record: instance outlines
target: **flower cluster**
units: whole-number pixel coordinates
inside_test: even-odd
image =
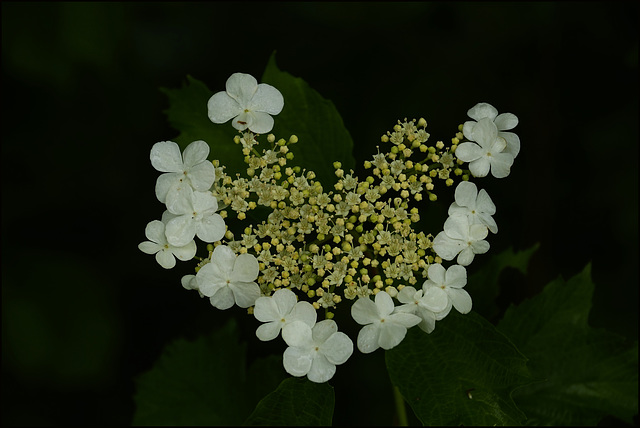
[[[475,177],[506,177],[519,151],[519,138],[509,131],[517,124],[517,118],[510,113],[501,114],[484,102],[467,111],[471,120],[461,125],[449,144],[439,141],[430,146],[426,120],[401,120],[380,139],[384,146],[363,165],[367,174],[362,180],[352,170],[344,171],[339,161],[333,164],[338,181],[329,189],[316,179],[315,173],[291,164],[295,154],[290,148],[299,142],[295,135],[278,139],[271,133],[273,118],[285,105],[280,91],[239,72],[228,78],[226,90],[213,95],[208,103],[208,116],[214,124],[229,121],[240,132],[233,141],[240,146],[247,168],[245,175],[228,176],[220,160],[206,161],[210,149],[202,140],[191,143],[181,155],[176,143],[160,142],[151,149],[151,164],[164,174],[157,179],[156,196],[167,208],[161,219],[149,223],[146,234],[149,241],[139,244],[142,251],[153,254],[164,268],[174,267],[176,258],[186,260],[196,257],[195,236],[207,243],[208,254],[196,265],[196,274],[183,276],[181,285],[209,298],[212,305],[221,310],[238,304],[262,323],[255,332],[260,341],[269,341],[281,336],[287,345],[282,362],[288,374],[307,377],[314,382],[326,382],[352,354],[353,340],[338,330],[336,306],[349,303],[352,319],[362,326],[357,338],[357,348],[364,353],[396,347],[414,325],[428,333],[454,308],[463,314],[472,308],[471,296],[463,289],[467,281],[466,267],[489,249],[488,232],[497,233],[496,208],[487,192],[468,180]],[[420,213],[437,200],[437,188],[455,185],[455,200],[449,208],[448,217],[438,234],[424,232]],[[247,225],[233,231],[226,227],[224,218],[230,219]],[[444,262],[456,262],[445,269]]]

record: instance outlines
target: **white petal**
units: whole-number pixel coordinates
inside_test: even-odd
[[[155,187],[155,193],[157,198],[160,202],[165,203],[167,195],[169,191],[173,187],[177,187],[180,183],[181,173],[165,173],[160,175],[157,179]]]
[[[196,276],[188,274],[189,275],[184,275],[181,279],[181,283],[184,288],[188,290],[197,290],[198,288]]]
[[[254,256],[250,254],[245,253],[239,255],[236,260],[231,277],[232,281],[252,282],[252,281],[256,280],[259,274],[259,264],[257,260]]]
[[[435,329],[435,325],[436,319],[435,315],[433,312],[423,308],[418,308],[417,315],[421,317],[422,321],[418,325],[418,327],[427,333],[431,333]]]
[[[487,103],[479,103],[475,105],[475,106],[468,110],[467,115],[473,119],[477,121],[483,118],[490,118],[492,121],[499,114],[496,108],[491,105]]]
[[[284,317],[289,314],[297,303],[297,299],[295,293],[288,289],[280,289],[275,291],[271,297],[276,306],[276,309],[280,318]]]
[[[274,124],[274,120],[269,114],[260,112],[252,112],[252,119],[251,124],[247,125],[250,130],[257,134],[265,134],[272,130]]]
[[[479,178],[487,176],[490,170],[491,164],[489,160],[485,157],[482,157],[474,161],[469,164],[469,169],[474,176]]]
[[[225,310],[233,306],[235,302],[234,295],[231,289],[227,286],[223,286],[218,289],[210,298],[210,303],[215,307],[221,310]]]
[[[388,293],[383,291],[376,294],[375,299],[375,303],[378,308],[378,312],[380,315],[380,317],[385,317],[393,312],[394,308],[394,304],[392,299]]]
[[[189,168],[187,175],[192,186],[195,190],[202,191],[206,191],[210,189],[215,180],[215,168],[212,163],[208,161],[204,161]]]
[[[478,194],[476,202],[476,206],[477,210],[491,215],[495,214],[496,210],[496,206],[492,201],[485,189],[481,189]]]
[[[303,322],[311,327],[315,325],[317,318],[317,312],[309,302],[305,301],[297,302],[289,315],[287,319],[291,321],[299,321]]]
[[[251,75],[243,73],[233,73],[228,79],[226,83],[226,90],[227,94],[236,100],[243,109],[246,109],[258,88],[257,80]]]
[[[324,355],[320,354],[316,354],[315,358],[314,358],[310,369],[307,375],[308,379],[314,382],[318,383],[322,383],[327,381],[331,379],[334,375],[336,371],[336,366],[328,361],[328,360]]]
[[[446,235],[444,232],[440,232],[435,238],[433,242],[433,249],[439,256],[445,260],[451,260],[462,250],[463,246],[463,242],[459,240],[455,240]]]
[[[197,251],[197,247],[195,241],[191,240],[187,245],[178,247],[172,246],[170,249],[175,257],[182,261],[187,261],[193,259]]]
[[[487,252],[490,248],[490,244],[486,241],[484,240],[480,240],[478,241],[474,241],[471,246],[471,248],[475,254],[483,254]]]
[[[185,169],[187,169],[193,166],[202,162],[206,161],[210,151],[210,149],[207,143],[201,140],[197,140],[189,144],[185,149],[183,153],[183,162]]]
[[[208,263],[201,267],[201,269],[197,272],[196,276],[200,292],[207,297],[212,297],[221,287],[227,287],[226,279],[220,275],[219,268],[213,263]]]
[[[230,277],[236,260],[236,256],[234,252],[227,246],[223,245],[218,245],[214,250],[211,257],[211,261],[218,269],[220,273],[226,277]]]
[[[491,169],[492,175],[496,178],[504,178],[508,176],[510,172],[510,168],[513,163],[513,156],[507,153],[499,153],[496,155],[492,156],[493,160],[491,163]]]
[[[374,351],[379,348],[378,337],[379,339],[379,328],[377,324],[371,324],[363,327],[360,331],[358,335],[357,342],[358,349],[363,353],[370,353]]]
[[[283,354],[283,365],[288,374],[299,377],[306,375],[311,368],[312,362],[313,360],[309,351],[298,348],[288,347]]]
[[[492,119],[488,118],[483,118],[478,121],[478,123],[474,126],[472,131],[473,141],[475,141],[484,148],[488,148],[493,145],[497,138],[498,131],[496,126]],[[456,151],[457,154],[457,148]]]
[[[208,116],[211,121],[218,124],[224,123],[235,117],[243,111],[242,107],[238,103],[235,99],[231,98],[226,92],[222,91],[215,94],[209,99],[207,104],[208,112]]]
[[[198,238],[205,242],[210,243],[221,240],[226,231],[224,219],[218,214],[213,214],[202,219],[202,220],[197,227],[196,231]]]
[[[155,143],[150,154],[150,159],[153,167],[157,170],[163,172],[181,172],[183,169],[183,165],[182,158],[179,146],[175,142],[167,141]]]
[[[288,346],[303,348],[309,348],[314,346],[312,338],[312,329],[305,323],[299,321],[295,321],[285,325],[282,329],[282,336]]]
[[[149,240],[154,242],[162,246],[167,243],[165,232],[165,224],[157,220],[153,220],[146,225],[145,231],[145,235]]]
[[[388,316],[387,319],[392,321],[390,322],[401,325],[406,328],[412,327],[418,324],[421,319],[417,316],[413,314],[401,312],[397,312]]]
[[[519,154],[520,148],[520,141],[519,137],[515,133],[507,132],[499,132],[499,136],[505,139],[507,143],[507,147],[502,152],[510,154],[515,158]]]
[[[464,215],[455,214],[448,217],[444,225],[444,231],[450,238],[462,240],[467,240],[468,236],[469,228],[469,224],[468,217]]]
[[[397,298],[399,302],[407,304],[413,304],[415,299],[416,292],[417,292],[415,288],[411,286],[406,286],[398,293]]]
[[[398,323],[392,322],[384,322],[386,323],[381,323],[380,328],[379,338],[378,340],[379,346],[386,350],[391,349],[399,344],[403,340],[406,335],[407,329],[406,327]],[[418,319],[417,325],[422,319],[416,316]]]
[[[196,231],[196,227],[195,223],[190,215],[186,214],[177,217],[169,221],[166,226],[166,237],[170,245],[178,247],[186,245],[195,238]]]
[[[194,191],[192,194],[192,201],[193,211],[194,211],[202,215],[206,213],[215,213],[218,208],[218,204],[217,199],[211,192],[205,191]]]
[[[279,90],[270,85],[262,83],[258,85],[258,87],[248,107],[252,111],[267,113],[271,115],[277,115],[282,111],[284,104],[284,99]]]
[[[514,115],[510,113],[504,113],[497,116],[494,121],[499,131],[503,131],[513,129],[518,123],[518,118]]]
[[[144,241],[138,245],[138,248],[143,252],[147,254],[155,254],[159,251],[163,249],[164,247],[154,242],[146,241]]]
[[[478,191],[476,186],[473,182],[463,181],[457,185],[455,192],[455,200],[458,205],[472,209],[476,208],[476,199],[478,195]]]
[[[462,265],[463,266],[467,266],[473,262],[475,255],[474,251],[469,247],[466,247],[461,251],[456,260],[458,264]]]
[[[418,305],[420,309],[417,313],[417,315],[420,315],[422,309],[426,309],[431,312],[435,313],[443,311],[446,307],[448,303],[448,294],[442,288],[438,287],[429,287],[425,292],[425,294],[420,301]]]
[[[352,316],[357,323],[363,325],[369,324],[380,320],[380,316],[377,305],[368,297],[361,297],[355,302],[354,302],[351,308],[351,312]]]
[[[168,211],[177,215],[190,214],[194,211],[193,206],[193,188],[184,180],[176,182],[172,187],[170,187],[166,195],[165,203]]]
[[[467,274],[466,269],[462,266],[456,265],[452,265],[447,269],[445,277],[447,287],[457,288],[461,288],[465,286],[467,282]]]
[[[320,350],[331,363],[337,365],[346,362],[353,352],[353,342],[347,335],[341,332],[336,332],[329,337],[320,347]]]
[[[330,319],[329,319],[318,322],[312,329],[312,338],[315,343],[322,343],[326,341],[330,336],[337,332],[338,328],[336,322]]]
[[[463,134],[467,139],[471,140],[473,127],[474,127],[477,122],[475,121],[466,121],[463,125]]]
[[[459,289],[451,288],[447,290],[447,291],[454,307],[461,313],[464,314],[468,313],[472,308],[472,300],[470,296],[464,289]]]
[[[238,130],[242,131],[246,129],[253,124],[254,117],[252,113],[253,112],[243,111],[233,119],[232,122],[232,126]]]
[[[171,252],[165,249],[164,249],[156,253],[156,260],[162,267],[166,269],[170,269],[174,267],[176,263],[175,258]]]
[[[469,142],[465,142],[458,145],[458,146],[455,152],[456,157],[464,162],[470,162],[474,161],[482,156],[483,154],[482,148],[477,144]]]
[[[279,321],[283,316],[277,303],[273,296],[269,297],[263,296],[256,300],[254,309],[253,313],[256,319],[262,322]]]
[[[262,341],[269,341],[275,339],[281,331],[282,325],[279,321],[273,321],[261,325],[257,328],[256,332],[256,336]]]
[[[446,270],[442,265],[438,263],[434,263],[429,266],[427,273],[429,279],[439,286],[445,284],[446,276]],[[423,290],[426,294],[427,290],[423,288]]]
[[[254,282],[231,282],[229,285],[233,293],[235,301],[238,306],[242,308],[247,308],[254,305],[256,301],[261,295],[259,286]]]

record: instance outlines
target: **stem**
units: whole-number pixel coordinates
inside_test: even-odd
[[[393,386],[394,399],[396,408],[396,412],[398,420],[398,426],[408,426],[408,423],[406,409],[404,399],[401,394],[397,386]]]

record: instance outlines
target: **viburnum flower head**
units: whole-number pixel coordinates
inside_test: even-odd
[[[498,114],[498,109],[487,103],[478,103],[467,112],[468,116],[475,120],[465,122],[463,126],[463,131],[464,135],[471,134],[472,129],[476,122],[484,118],[490,118],[495,124],[498,131],[498,136],[505,139],[507,146],[502,152],[510,154],[515,158],[519,154],[520,148],[520,142],[519,138],[515,133],[509,132],[504,132],[514,128],[518,123],[518,118],[514,115],[510,113],[506,113]]]
[[[179,198],[174,205],[171,210],[167,210],[165,215],[167,219],[166,234],[168,242],[177,246],[182,245],[191,240],[196,236],[205,242],[211,243],[222,239],[226,231],[224,219],[217,213],[218,205],[217,199],[210,191],[204,192],[193,191],[186,194],[184,198]]]
[[[444,290],[448,298],[446,307],[441,314],[442,318],[450,312],[452,305],[459,312],[463,314],[470,312],[472,305],[472,300],[469,294],[463,288],[467,282],[467,277],[466,270],[463,266],[457,265],[453,265],[446,269],[440,264],[433,264],[429,266],[427,274],[428,278],[423,285],[423,289],[426,293],[431,290],[436,289]]]
[[[283,355],[283,364],[286,371],[290,374],[298,377],[305,376],[313,382],[322,383],[331,379],[336,371],[336,365],[343,364],[353,354],[353,344],[351,340],[346,334],[339,332],[335,321],[328,319],[320,322],[311,327],[306,322],[296,321],[287,324],[283,327],[282,336],[288,346]]]
[[[420,323],[423,319],[413,314],[401,311],[394,311],[395,307],[392,299],[387,292],[381,291],[375,295],[375,302],[367,297],[361,297],[352,305],[351,310],[352,316],[356,322],[365,326],[359,331],[357,342],[358,349],[363,353],[370,353],[381,347],[386,350],[390,349],[398,345],[405,337],[407,329]]]
[[[255,303],[254,312],[254,316],[260,321],[264,323],[256,329],[256,336],[263,341],[268,341],[277,337],[283,327],[288,324],[295,321],[301,321],[306,324],[311,328],[316,323],[317,313],[313,306],[308,301],[298,301],[295,293],[288,289],[280,289],[274,292],[272,296],[264,296],[257,299]]]
[[[252,255],[244,253],[238,256],[227,246],[219,245],[214,250],[211,256],[211,261],[200,268],[196,275],[197,284],[201,293],[209,298],[212,305],[218,309],[225,310],[236,304],[243,309],[254,305],[256,301],[260,296],[260,288],[256,282],[259,272],[259,265],[257,259]]]
[[[444,230],[437,235],[433,241],[433,248],[440,257],[448,261],[453,260],[457,255],[457,263],[463,266],[467,266],[473,261],[475,254],[484,254],[489,250],[490,246],[488,242],[484,240],[488,234],[488,227],[482,224],[470,224],[467,216],[462,214],[455,214],[448,217],[444,225]]]
[[[270,116],[280,114],[284,105],[284,99],[281,93],[274,87],[264,83],[258,84],[256,79],[252,75],[241,73],[233,73],[226,82],[226,91],[222,91],[215,94],[208,100],[208,115],[211,121],[218,124],[224,123],[232,119],[232,126],[241,131],[248,129],[257,134],[265,134],[273,129],[274,119]]]
[[[496,222],[491,216],[496,213],[496,208],[485,189],[481,189],[479,193],[476,186],[473,182],[463,181],[457,185],[455,192],[455,201],[450,206],[448,212],[450,216],[456,214],[462,214],[467,216],[470,224],[484,224],[493,233],[497,233],[498,229]]]
[[[147,224],[145,231],[145,235],[149,241],[142,242],[138,246],[140,250],[147,254],[155,254],[157,262],[165,269],[172,269],[176,264],[176,258],[182,261],[190,260],[195,256],[197,249],[195,242],[192,240],[183,245],[175,246],[169,243],[165,235],[165,223],[158,220],[154,220]]]
[[[436,287],[423,287],[420,291],[411,286],[405,286],[398,294],[397,299],[404,304],[396,308],[396,311],[410,313],[418,316],[422,319],[417,326],[427,333],[431,333],[435,328],[435,321],[442,319],[448,314],[444,313],[449,303],[449,299],[446,293],[443,289]]]
[[[468,131],[464,136],[473,142],[465,142],[459,145],[455,152],[456,157],[465,162],[469,162],[469,169],[475,177],[485,177],[490,171],[495,178],[503,178],[509,175],[511,166],[514,161],[513,155],[504,151],[507,145],[506,139],[498,136],[498,131],[495,123],[489,118],[482,118],[474,125],[469,127]]]

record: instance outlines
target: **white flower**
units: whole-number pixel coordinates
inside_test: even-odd
[[[306,301],[302,301],[298,302],[295,293],[288,289],[279,289],[273,293],[270,297],[264,296],[257,299],[255,303],[254,316],[260,321],[265,323],[258,327],[256,331],[256,336],[263,341],[268,341],[277,337],[283,327],[293,321],[301,321],[311,327],[316,323],[317,315],[316,311],[310,303]]]
[[[289,347],[285,351],[283,357],[283,364],[285,369],[289,374],[299,377],[306,375],[309,380],[318,383],[326,382],[332,378],[336,370],[336,365],[343,364],[353,354],[353,344],[351,340],[346,334],[339,332],[335,321],[328,319],[315,324],[312,329],[308,324],[301,321],[295,321],[285,325],[282,331],[283,338]]]
[[[507,147],[502,152],[511,154],[515,159],[520,151],[520,141],[518,136],[514,133],[505,131],[513,129],[518,123],[518,118],[514,115],[510,113],[504,113],[498,115],[498,111],[491,105],[487,103],[479,103],[467,112],[468,116],[476,121],[466,121],[463,126],[463,133],[466,135],[471,133],[472,128],[476,122],[484,118],[489,118],[495,123],[498,131],[498,137],[504,138],[507,143]]]
[[[498,229],[496,222],[491,216],[496,213],[496,208],[494,204],[486,191],[482,188],[479,193],[475,184],[467,181],[462,181],[457,186],[455,192],[455,202],[451,204],[448,213],[450,216],[456,214],[462,214],[467,216],[470,224],[483,224],[488,227],[492,233],[497,233]]]
[[[440,264],[431,264],[428,270],[428,278],[423,285],[425,292],[436,289],[440,289],[445,291],[448,298],[448,303],[443,312],[445,317],[448,314],[452,306],[462,314],[468,313],[472,307],[472,300],[470,296],[466,291],[462,289],[467,283],[467,277],[466,270],[463,266],[457,265],[453,265],[446,269]]]
[[[247,253],[236,256],[230,248],[224,245],[220,245],[214,249],[211,258],[211,262],[204,265],[196,274],[197,282],[200,292],[210,298],[211,304],[219,309],[227,309],[236,304],[240,307],[245,308],[252,306],[260,296],[260,288],[254,281],[258,278],[259,266],[255,257]]]
[[[447,307],[449,300],[446,292],[439,288],[435,287],[425,288],[417,291],[413,286],[405,286],[398,294],[398,300],[405,304],[396,308],[396,311],[414,314],[420,317],[421,321],[417,326],[429,334],[435,329],[435,322],[447,316],[443,312]]]
[[[470,224],[466,215],[454,214],[447,219],[444,225],[444,231],[440,232],[435,238],[433,242],[433,248],[439,256],[446,260],[453,260],[454,257],[458,256],[457,263],[463,266],[467,266],[473,261],[475,254],[484,254],[489,250],[490,246],[488,242],[484,240],[488,234],[488,229],[485,225],[479,224]]]
[[[370,353],[381,347],[387,350],[392,348],[399,344],[405,337],[407,329],[420,323],[423,320],[418,316],[404,312],[394,312],[394,304],[391,297],[386,292],[382,291],[375,295],[375,302],[367,297],[361,297],[353,304],[351,310],[352,316],[356,322],[364,326],[360,331],[358,335],[357,344],[359,350],[364,353]]]
[[[145,231],[145,235],[151,241],[146,241],[139,244],[138,248],[145,253],[150,254],[155,254],[157,262],[165,269],[170,269],[174,267],[176,263],[175,258],[185,261],[192,259],[196,253],[196,243],[192,240],[181,246],[175,246],[169,243],[165,235],[165,225],[162,221],[154,220],[147,224]]]
[[[194,239],[196,235],[203,241],[211,243],[222,239],[226,231],[224,220],[220,215],[216,213],[218,206],[216,197],[210,192],[199,192],[195,191],[190,193],[186,198],[177,200],[171,211],[167,216],[168,220],[166,230],[167,240],[173,245],[184,245],[184,243]]]
[[[179,146],[174,142],[168,141],[158,142],[152,147],[150,157],[154,169],[165,173],[158,177],[155,190],[158,200],[166,205],[171,210],[177,200],[184,198],[193,190],[202,191],[208,191],[215,180],[215,168],[211,162],[206,160],[209,153],[209,146],[203,141],[199,140],[189,144],[181,155]]]
[[[469,132],[465,134],[468,139],[475,142],[466,142],[459,145],[455,152],[456,157],[465,162],[469,162],[469,168],[475,177],[485,177],[491,169],[492,175],[497,178],[503,178],[509,175],[511,166],[514,160],[513,155],[504,151],[506,147],[507,143],[505,139],[498,136],[498,131],[495,123],[489,118],[482,118],[474,125],[469,128]]]
[[[274,119],[270,116],[280,114],[284,105],[283,95],[274,87],[265,83],[259,84],[253,76],[241,73],[235,73],[226,81],[226,92],[222,91],[215,94],[208,100],[208,116],[212,122],[220,124],[233,119],[232,126],[241,131],[248,129],[257,134],[265,134],[273,129]]]

